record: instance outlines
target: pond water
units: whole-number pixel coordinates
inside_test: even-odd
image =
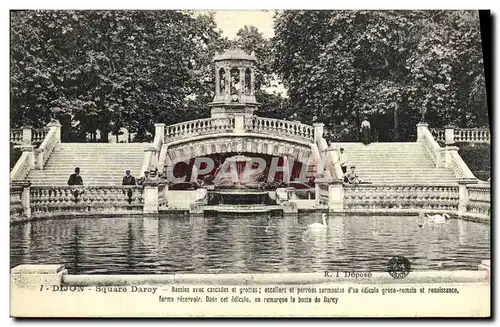
[[[186,216],[106,218],[75,218],[44,220],[15,224],[10,227],[11,267],[24,263],[64,264],[71,274],[149,274],[172,273],[240,273],[263,272],[320,272],[326,270],[348,270],[385,271],[388,260],[395,255],[405,256],[412,262],[412,270],[476,270],[481,260],[490,258],[490,225],[453,219],[439,225],[425,224],[420,228],[415,217],[331,216],[328,220],[328,229],[323,232],[311,232],[306,225],[321,221],[319,213],[301,215],[297,218],[257,216],[235,217],[237,216],[191,218]]]

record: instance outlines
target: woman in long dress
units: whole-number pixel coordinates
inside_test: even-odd
[[[368,117],[364,117],[362,122],[361,123],[360,131],[361,133],[361,139],[362,143],[366,145],[371,143],[371,128],[370,123],[367,118]]]

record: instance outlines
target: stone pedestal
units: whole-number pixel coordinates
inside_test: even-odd
[[[245,132],[244,119],[244,114],[239,113],[234,115],[235,123],[234,129],[234,133],[243,133]]]
[[[425,123],[420,123],[416,125],[417,127],[417,141],[421,140],[424,134],[428,129],[429,124]]]
[[[51,264],[46,265],[26,264],[22,264],[11,269],[11,282],[13,287],[28,289],[40,289],[42,284],[44,288],[43,291],[47,291],[47,287],[51,292],[54,286],[61,286],[63,275],[68,273],[64,266],[65,265]]]
[[[31,144],[32,140],[32,126],[28,125],[26,125],[22,127],[22,144],[27,145]]]
[[[159,195],[159,190],[158,183],[155,181],[147,181],[144,183],[143,196],[144,201],[143,212],[146,213],[158,213],[159,203],[158,199]]]
[[[459,213],[463,213],[467,212],[467,205],[469,200],[468,191],[466,186],[467,182],[466,181],[462,181],[458,180],[459,186],[459,198],[458,211]]]
[[[329,211],[343,211],[344,193],[344,189],[342,181],[338,180],[335,180],[330,182],[328,190],[329,197],[329,201],[328,205]]]
[[[160,135],[160,138],[162,142],[163,145],[164,141],[165,129],[165,124],[163,123],[156,123],[154,124],[155,128],[155,140],[157,135]]]
[[[54,128],[56,129],[55,134],[55,139],[56,143],[60,143],[61,141],[61,126],[62,126],[58,120],[53,119],[47,126],[51,129]]]
[[[30,195],[30,182],[28,185],[24,187],[21,196],[21,203],[23,208],[23,212],[24,214],[27,218],[31,218],[31,214]]]
[[[316,144],[323,138],[324,128],[324,124],[322,123],[315,123],[313,124],[314,130],[314,140]]]
[[[455,127],[451,125],[447,125],[449,126],[445,126],[445,134],[444,136],[446,145],[450,145],[455,143],[454,138],[454,131]]]

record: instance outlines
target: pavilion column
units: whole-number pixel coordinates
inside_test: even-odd
[[[238,93],[241,101],[241,98],[243,94],[244,96],[245,78],[245,73],[244,68],[239,68],[239,74],[240,78],[239,85],[239,89]]]
[[[217,97],[220,93],[220,78],[221,80],[220,71],[220,67],[217,67],[216,65],[215,70],[215,94]]]
[[[254,71],[255,70],[251,69],[250,74],[250,94],[252,97],[255,93],[254,84],[255,75],[254,77]]]
[[[231,88],[231,84],[230,86],[231,80],[231,71],[229,66],[225,67],[225,77],[226,75],[225,82],[225,95],[229,97],[230,96]]]

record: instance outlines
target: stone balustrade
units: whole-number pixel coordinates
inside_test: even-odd
[[[438,141],[446,142],[447,144],[458,143],[490,143],[491,135],[489,128],[456,128],[453,126],[448,126],[443,129],[436,128],[430,129],[431,132]],[[450,131],[447,133],[446,131]]]
[[[39,129],[33,129],[32,132],[32,143],[43,142],[43,141],[49,130],[48,128],[43,128]]]
[[[17,129],[11,129],[10,132],[10,143],[17,145],[19,145],[23,143],[23,129],[19,128]]]
[[[23,180],[28,176],[29,172],[35,165],[35,160],[33,146],[23,146],[22,149],[23,152],[13,168],[10,173],[10,181],[18,181]]]
[[[255,116],[246,118],[245,123],[245,130],[249,132],[269,134],[310,141],[314,141],[314,127],[309,125],[304,124],[297,122]]]
[[[466,204],[466,212],[470,213],[483,215],[489,218],[491,214],[490,208],[491,206],[491,202],[490,183],[482,183],[480,184],[475,184],[466,186],[468,194],[468,200]]]
[[[60,214],[86,214],[104,212],[112,212],[128,210],[141,210],[143,205],[142,190],[142,186],[94,186],[90,187],[84,186],[36,186],[30,188],[30,194],[31,210],[33,215],[49,216],[53,213]]]
[[[490,130],[485,128],[469,128],[467,129],[455,129],[454,134],[455,142],[461,142],[482,143],[490,143]]]
[[[445,166],[444,157],[442,153],[444,149],[437,143],[432,134],[428,128],[428,124],[421,123],[417,125],[417,141],[422,143],[427,153],[429,154],[436,166],[436,168],[440,168]]]
[[[459,200],[459,189],[457,185],[440,185],[436,186],[424,185],[367,185],[346,186],[344,189],[344,209],[349,210],[388,210],[428,210],[426,211],[436,210],[457,211]]]
[[[458,153],[458,147],[451,147],[447,146],[446,149],[448,150],[445,154],[446,167],[450,168],[454,174],[457,179],[465,179],[476,180],[476,178],[467,165]]]
[[[48,132],[48,128],[44,128],[34,129],[30,126],[26,126],[22,128],[10,129],[10,143],[17,145],[39,143],[43,141],[45,137]]]
[[[190,137],[202,135],[214,134],[228,132],[233,132],[235,124],[234,118],[229,117],[225,118],[208,118],[189,121],[176,124],[165,127],[165,142]]]
[[[50,156],[52,152],[55,148],[61,141],[61,125],[58,121],[54,120],[48,124],[48,131],[43,140],[39,148],[36,149],[36,169],[42,169]]]

